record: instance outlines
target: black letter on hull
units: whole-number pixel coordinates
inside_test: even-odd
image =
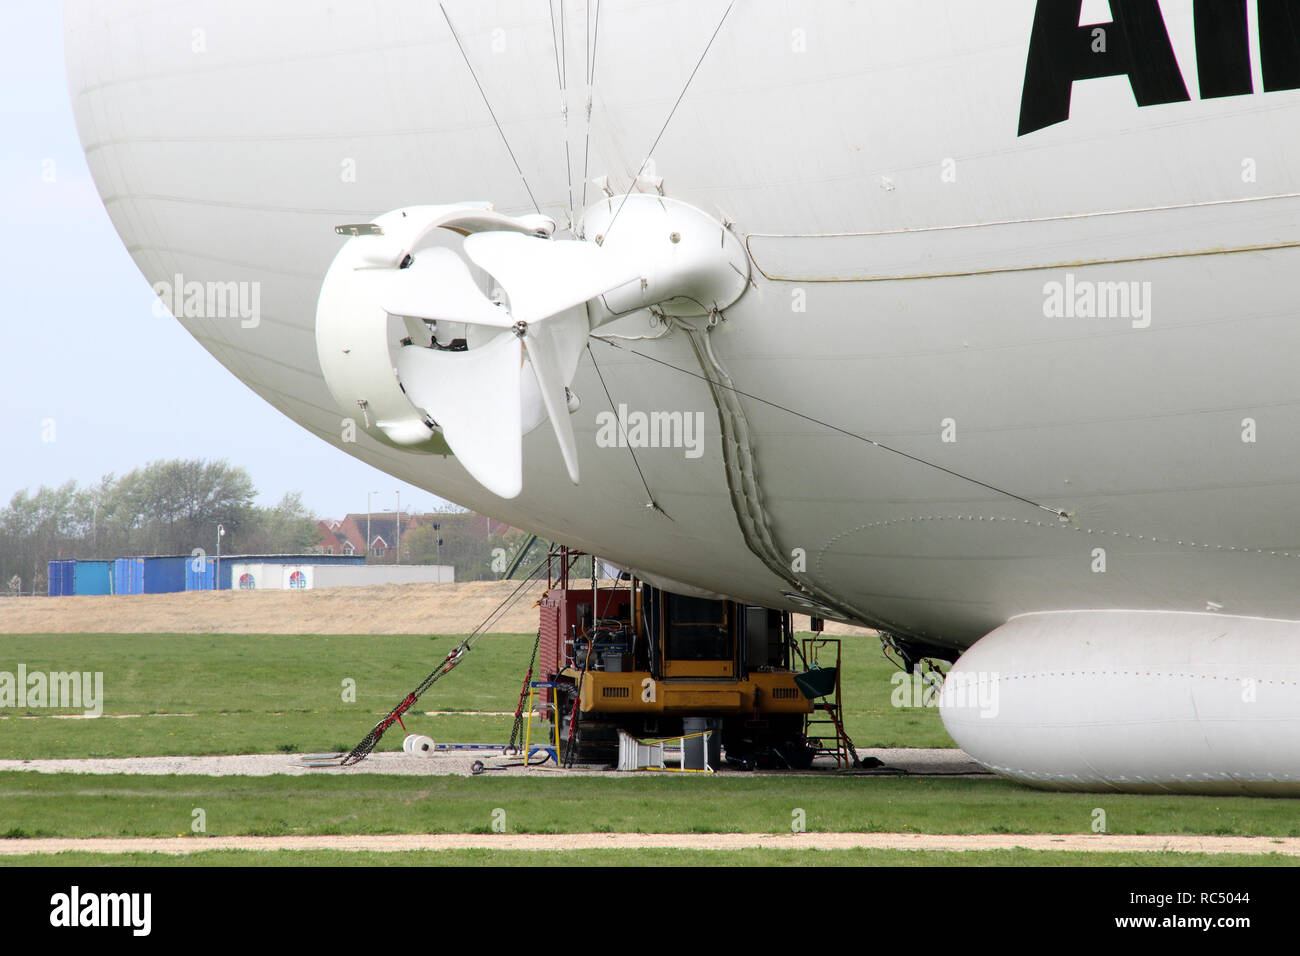
[[[1072,87],[1074,81],[1127,74],[1138,107],[1190,100],[1157,0],[1110,0],[1113,23],[1079,26],[1083,0],[1039,0],[1032,30],[1022,97],[1019,136],[1068,120]],[[1094,53],[1093,30],[1105,29],[1104,49]]]
[[[1201,99],[1226,97],[1253,93],[1250,57],[1246,0],[1194,0],[1194,14],[1196,49]]]
[[[1296,3],[1291,0],[1258,0],[1259,35],[1262,79],[1265,92],[1300,88],[1300,39],[1297,34],[1297,27],[1300,16]]]

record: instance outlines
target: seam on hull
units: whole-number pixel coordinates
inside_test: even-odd
[[[712,327],[702,333],[680,322],[677,326],[685,332],[706,379],[719,417],[724,465],[730,500],[743,538],[748,548],[773,573],[795,590],[809,599],[861,624],[891,632],[901,631],[898,627],[848,604],[816,583],[799,577],[789,567],[764,503],[756,458],[747,418],[732,379],[713,352],[710,335]]]

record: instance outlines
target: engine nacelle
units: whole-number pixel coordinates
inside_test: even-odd
[[[1300,794],[1300,623],[1206,613],[1122,611],[1070,611],[1025,614],[1009,621],[973,645],[953,666],[940,693],[940,713],[950,735],[972,758],[998,774],[1040,788],[1087,791]]]
[[[400,448],[454,456],[485,488],[504,498],[514,498],[523,490],[522,438],[546,418],[551,422],[570,480],[579,482],[579,456],[570,415],[579,405],[570,388],[592,327],[652,305],[666,316],[713,316],[739,299],[749,283],[748,259],[740,241],[723,224],[687,204],[661,196],[627,195],[592,206],[584,220],[596,234],[595,239],[554,239],[555,221],[539,214],[513,218],[496,213],[485,203],[411,207],[386,213],[371,222],[336,226],[337,234],[348,237],[325,275],[317,305],[316,340],[323,378],[342,411],[360,416],[368,434]],[[446,230],[465,236],[458,249],[446,247]],[[399,321],[406,334],[395,339],[390,329]]]

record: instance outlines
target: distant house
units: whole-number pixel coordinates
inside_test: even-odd
[[[368,523],[366,514],[350,515],[344,520],[354,522],[361,530],[364,538],[368,531],[370,542],[370,556],[379,560],[393,560],[396,556],[394,552],[399,538],[398,517],[391,512],[385,513],[370,514]],[[400,519],[400,535],[403,537],[422,525],[421,516],[401,514]],[[403,560],[405,557],[405,548],[403,548]]]
[[[400,517],[400,534],[404,535],[427,524],[438,523],[442,532],[454,530],[467,537],[485,539],[519,530],[504,522],[471,512],[404,514],[398,516],[390,512],[351,513],[340,520],[323,520],[317,523],[320,534],[319,546],[324,554],[367,555],[379,559],[389,557],[399,538],[398,521]],[[370,549],[366,547],[367,527],[370,535]]]
[[[341,521],[318,521],[318,528],[320,535],[319,545],[323,553],[339,555],[356,555],[366,553],[364,527],[358,527],[350,516]]]

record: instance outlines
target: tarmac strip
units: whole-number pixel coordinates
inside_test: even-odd
[[[1300,856],[1300,838],[1083,834],[959,834],[871,833],[708,834],[576,833],[572,834],[454,834],[185,837],[165,838],[46,838],[0,839],[0,856],[61,853],[73,851],[110,854],[145,853],[179,855],[218,850],[292,851],[315,850],[392,852],[442,850],[501,850],[549,852],[600,849],[653,849],[732,850],[754,848],[776,850],[826,850],[863,849],[957,851],[1018,849],[1099,852],[1149,852],[1271,854]]]

